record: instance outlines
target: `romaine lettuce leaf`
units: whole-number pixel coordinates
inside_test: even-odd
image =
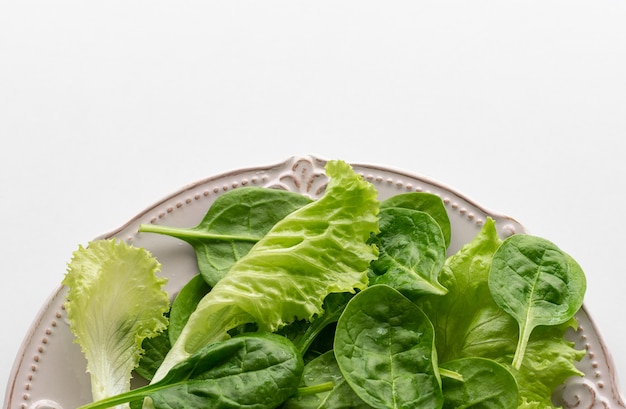
[[[155,273],[160,270],[160,264],[146,250],[134,247],[115,239],[91,241],[86,248],[81,246],[74,252],[63,281],[69,289],[65,305],[71,329],[87,360],[87,369],[91,377],[93,399],[98,400],[130,390],[131,371],[137,366],[142,350],[141,345],[143,340],[156,335],[167,327],[167,318],[163,315],[169,310],[169,299],[167,293],[161,289],[167,279],[157,277]]]
[[[183,360],[209,343],[228,338],[227,331],[244,323],[255,322],[261,330],[272,332],[295,320],[309,320],[323,312],[322,303],[328,294],[338,292],[350,292],[367,287],[367,271],[369,263],[379,255],[375,247],[367,244],[370,235],[378,233],[378,217],[379,206],[377,190],[343,161],[329,161],[325,169],[330,179],[323,197],[293,212],[280,221],[242,258],[230,270],[200,302],[154,377],[153,382],[164,376],[172,366]]]

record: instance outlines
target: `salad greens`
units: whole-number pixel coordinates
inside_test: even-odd
[[[85,406],[90,409],[130,402],[146,408],[201,407],[310,409],[315,408],[489,408],[552,409],[551,392],[569,377],[583,375],[574,364],[585,354],[564,338],[565,331],[576,326],[575,313],[580,307],[585,289],[584,273],[571,257],[546,240],[528,235],[515,235],[502,241],[492,219],[487,219],[474,239],[447,257],[452,231],[444,203],[438,196],[421,192],[398,194],[379,203],[376,190],[342,161],[329,161],[326,169],[329,180],[324,196],[314,202],[297,194],[268,189],[243,187],[222,194],[197,227],[186,229],[142,224],[140,231],[170,235],[190,243],[197,253],[199,272],[175,297],[170,309],[162,305],[156,314],[169,320],[169,329],[143,341],[145,352],[137,372],[152,382],[147,386]],[[107,257],[115,261],[119,255],[112,251]],[[103,257],[96,262],[116,263]],[[122,279],[112,273],[112,281]]]
[[[551,395],[553,390],[569,377],[582,375],[574,363],[584,356],[584,351],[574,349],[572,344],[564,338],[565,331],[576,323],[572,321],[559,325],[538,327],[530,338],[524,359],[518,371],[511,366],[518,339],[518,326],[515,319],[497,305],[490,293],[488,281],[495,252],[502,244],[492,219],[487,220],[477,236],[447,260],[441,275],[441,282],[450,291],[444,296],[426,296],[419,300],[419,305],[432,321],[435,328],[435,340],[440,362],[444,363],[462,358],[479,357],[492,359],[510,369],[517,381],[520,392],[520,408],[552,408]]]
[[[98,240],[92,242],[85,248],[81,246],[74,254],[63,282],[69,289],[65,305],[72,330],[87,360],[87,370],[90,374],[93,399],[98,400],[129,391],[131,375],[141,356],[143,340],[154,336],[167,327],[167,320],[164,314],[169,309],[169,297],[162,289],[166,280],[155,275],[161,265],[146,250],[132,247],[118,240]]]

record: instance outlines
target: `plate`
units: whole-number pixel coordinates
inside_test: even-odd
[[[217,196],[225,192],[244,186],[256,186],[277,188],[301,193],[315,199],[323,194],[327,181],[324,169],[327,160],[312,156],[295,156],[277,164],[236,170],[202,180],[187,186],[145,210],[120,228],[98,238],[116,237],[137,246],[148,248],[162,264],[162,274],[169,279],[166,290],[173,296],[198,271],[194,251],[187,243],[165,236],[138,232],[138,226],[143,223],[165,224],[172,226],[189,227],[197,225]],[[4,405],[4,409],[70,409],[91,401],[89,376],[85,373],[86,362],[78,345],[74,343],[63,306],[67,290],[60,285],[51,295],[32,324],[23,342],[11,372]],[[439,195],[444,202],[449,214],[453,232],[449,253],[454,253],[465,243],[471,240],[480,229],[487,217],[495,219],[499,234],[504,238],[516,233],[525,233],[524,227],[513,218],[489,211],[457,192],[437,182],[399,170],[376,165],[352,164],[356,172],[375,185],[382,199],[400,193],[419,191],[429,192]],[[555,391],[554,402],[566,408],[626,408],[617,387],[612,361],[599,334],[584,305],[577,315],[579,326],[577,331],[572,330],[565,335],[580,349],[585,349],[587,355],[576,365],[586,376],[572,378],[562,387]]]

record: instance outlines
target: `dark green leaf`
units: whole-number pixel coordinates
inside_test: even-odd
[[[134,369],[140,376],[149,381],[150,381],[163,361],[166,355],[169,351],[171,347],[168,334],[168,330],[166,329],[155,337],[145,339],[142,344],[142,348],[144,351],[139,361],[138,367]]]
[[[375,285],[360,292],[349,302],[337,325],[334,348],[336,358],[341,372],[357,395],[367,403],[376,408],[441,408],[443,401],[437,366],[437,357],[434,345],[434,329],[427,316],[414,304],[393,288],[383,285]]]
[[[314,394],[296,395],[288,400],[283,407],[283,409],[361,409],[372,408],[361,399],[358,396],[346,382],[337,365],[333,351],[328,351],[310,362],[305,366],[300,387],[309,387],[322,384],[326,382],[332,382],[333,386],[332,390]]]
[[[586,285],[584,273],[578,264],[569,256],[548,240],[531,235],[519,234],[507,238],[498,249],[494,255],[488,283],[493,298],[497,305],[516,319],[519,325],[519,338],[513,364],[516,369],[520,368],[530,335],[534,328],[540,325],[558,325],[569,321],[582,306]]]
[[[369,277],[372,284],[385,284],[395,288],[406,296],[413,298],[423,294],[444,294],[448,291],[438,282],[438,277],[446,258],[446,245],[440,227],[430,215],[425,212],[401,208],[387,208],[380,211],[379,216],[379,223],[380,233],[371,240],[379,249],[379,258],[371,263],[371,268],[374,274]]]
[[[451,226],[448,214],[442,199],[435,194],[423,192],[411,192],[393,196],[381,202],[381,208],[398,207],[422,211],[429,214],[437,223],[440,227],[446,244],[446,248],[449,246],[451,238]]]
[[[463,381],[442,377],[442,384],[444,399],[444,409],[464,409],[468,408],[481,409],[516,409],[518,405],[518,390],[516,380],[508,369],[492,360],[481,358],[465,358],[448,362],[440,367],[462,375]]]
[[[201,299],[210,291],[210,287],[206,282],[201,274],[197,274],[179,291],[172,304],[170,313],[169,338],[171,344],[174,344],[181,332],[189,317],[196,308]]]

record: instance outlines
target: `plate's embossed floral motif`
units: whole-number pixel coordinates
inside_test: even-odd
[[[295,192],[308,196],[314,199],[320,197],[325,190],[328,180],[323,167],[310,157],[299,157],[285,163],[282,170],[278,174],[273,183],[269,187],[273,187]]]

